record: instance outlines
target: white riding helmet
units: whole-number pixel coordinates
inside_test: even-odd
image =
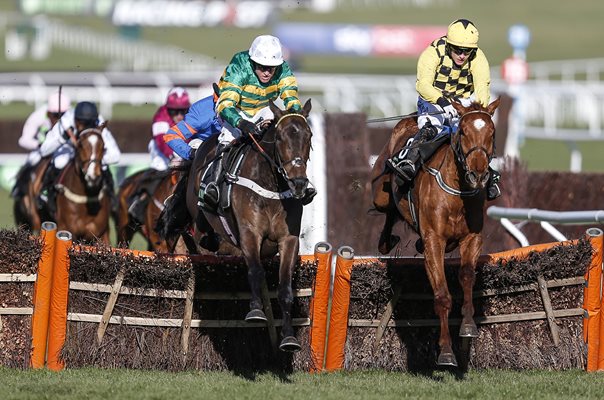
[[[283,57],[281,44],[278,38],[270,35],[261,35],[254,39],[249,50],[249,55],[252,61],[263,66],[280,66],[283,62]]]
[[[71,100],[65,93],[56,91],[52,93],[48,98],[47,103],[47,111],[51,113],[62,113],[68,110],[70,107]]]

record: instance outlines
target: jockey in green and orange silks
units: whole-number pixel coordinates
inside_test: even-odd
[[[268,35],[257,36],[249,50],[240,52],[234,55],[231,61],[224,71],[219,83],[219,96],[216,106],[216,112],[224,123],[219,139],[220,143],[225,144],[240,136],[242,131],[245,135],[254,133],[256,123],[260,120],[272,120],[273,116],[268,107],[269,100],[275,100],[281,98],[287,110],[300,111],[302,107],[299,99],[297,81],[288,64],[283,58],[281,43],[278,38]]]

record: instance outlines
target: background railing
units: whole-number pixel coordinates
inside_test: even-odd
[[[571,172],[581,171],[581,155],[574,142],[604,140],[604,82],[598,79],[604,71],[604,59],[574,61],[530,63],[529,68],[538,79],[529,80],[523,85],[509,86],[499,78],[498,67],[491,71],[493,97],[502,94],[510,94],[514,100],[510,121],[510,126],[505,153],[516,157],[525,138],[557,140],[569,143],[571,154]],[[193,98],[198,99],[212,94],[211,86],[221,75],[223,69],[213,68],[195,71],[153,72],[109,72],[87,73],[57,72],[0,73],[0,102],[5,105],[15,102],[23,102],[37,106],[44,103],[49,93],[62,84],[74,101],[87,100],[97,102],[104,117],[111,118],[114,107],[123,104],[137,105],[148,104],[162,104],[170,87],[177,85],[187,87]],[[353,75],[330,75],[299,73],[298,78],[301,97],[313,99],[313,109],[325,112],[364,112],[370,118],[403,115],[416,110],[415,76]]]

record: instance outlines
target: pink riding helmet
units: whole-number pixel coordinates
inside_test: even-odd
[[[166,105],[168,109],[187,109],[191,106],[188,93],[185,88],[179,87],[173,87],[169,92],[166,101]]]

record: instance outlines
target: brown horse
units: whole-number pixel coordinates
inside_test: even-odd
[[[130,176],[123,181],[119,188],[118,195],[118,209],[116,219],[118,243],[128,245],[136,232],[140,232],[146,239],[148,244],[148,249],[161,253],[174,252],[176,244],[162,239],[154,228],[161,212],[164,208],[164,202],[167,197],[171,195],[180,173],[178,170],[158,171],[146,169],[138,172]],[[156,186],[147,203],[144,214],[144,220],[142,224],[137,221],[129,214],[128,210],[131,204],[131,199],[139,190],[146,179],[156,179],[159,181]],[[182,252],[185,250],[179,247],[177,252]]]
[[[195,224],[196,240],[203,231],[209,236],[217,235],[241,251],[248,267],[248,279],[251,291],[250,310],[245,317],[246,321],[266,321],[261,294],[265,273],[261,260],[280,254],[278,298],[281,310],[283,323],[279,348],[284,351],[299,351],[300,347],[292,326],[291,308],[293,303],[292,276],[298,257],[303,205],[301,200],[304,196],[309,182],[305,171],[310,152],[312,132],[306,120],[312,106],[308,100],[300,113],[282,111],[270,102],[274,118],[261,140],[250,144],[246,153],[238,158],[240,167],[237,173],[228,177],[231,191],[230,206],[215,214],[200,210],[198,206],[200,183],[206,167],[216,157],[216,136],[207,140],[197,152],[189,174],[186,191],[186,207]],[[168,224],[174,217],[166,214],[160,219]],[[179,190],[175,189],[175,200]],[[175,207],[177,213],[181,207]]]
[[[75,157],[63,170],[57,184],[57,195],[56,199],[57,205],[56,220],[58,229],[71,231],[75,240],[80,239],[88,241],[94,241],[99,239],[109,245],[109,219],[111,208],[110,190],[105,187],[102,168],[102,160],[104,152],[104,143],[100,129],[90,128],[80,133],[75,141]]]
[[[475,103],[467,107],[453,103],[460,116],[459,129],[451,138],[450,145],[441,147],[418,173],[412,186],[406,185],[399,187],[389,172],[385,172],[385,160],[402,147],[407,140],[417,132],[416,119],[402,119],[394,128],[390,141],[383,149],[372,170],[372,183],[373,199],[376,209],[385,213],[386,218],[379,242],[379,249],[382,254],[389,253],[400,239],[392,234],[393,225],[402,217],[420,236],[417,247],[424,252],[426,271],[434,293],[435,311],[440,321],[439,354],[437,364],[441,365],[458,366],[452,348],[448,322],[452,301],[445,277],[444,264],[444,253],[451,251],[459,246],[461,258],[459,278],[463,291],[462,320],[459,335],[463,337],[478,337],[478,330],[473,319],[474,311],[472,292],[475,279],[475,267],[482,248],[483,215],[486,195],[485,186],[489,177],[488,166],[494,152],[494,142],[495,126],[491,118],[499,104],[499,98],[487,107]]]

